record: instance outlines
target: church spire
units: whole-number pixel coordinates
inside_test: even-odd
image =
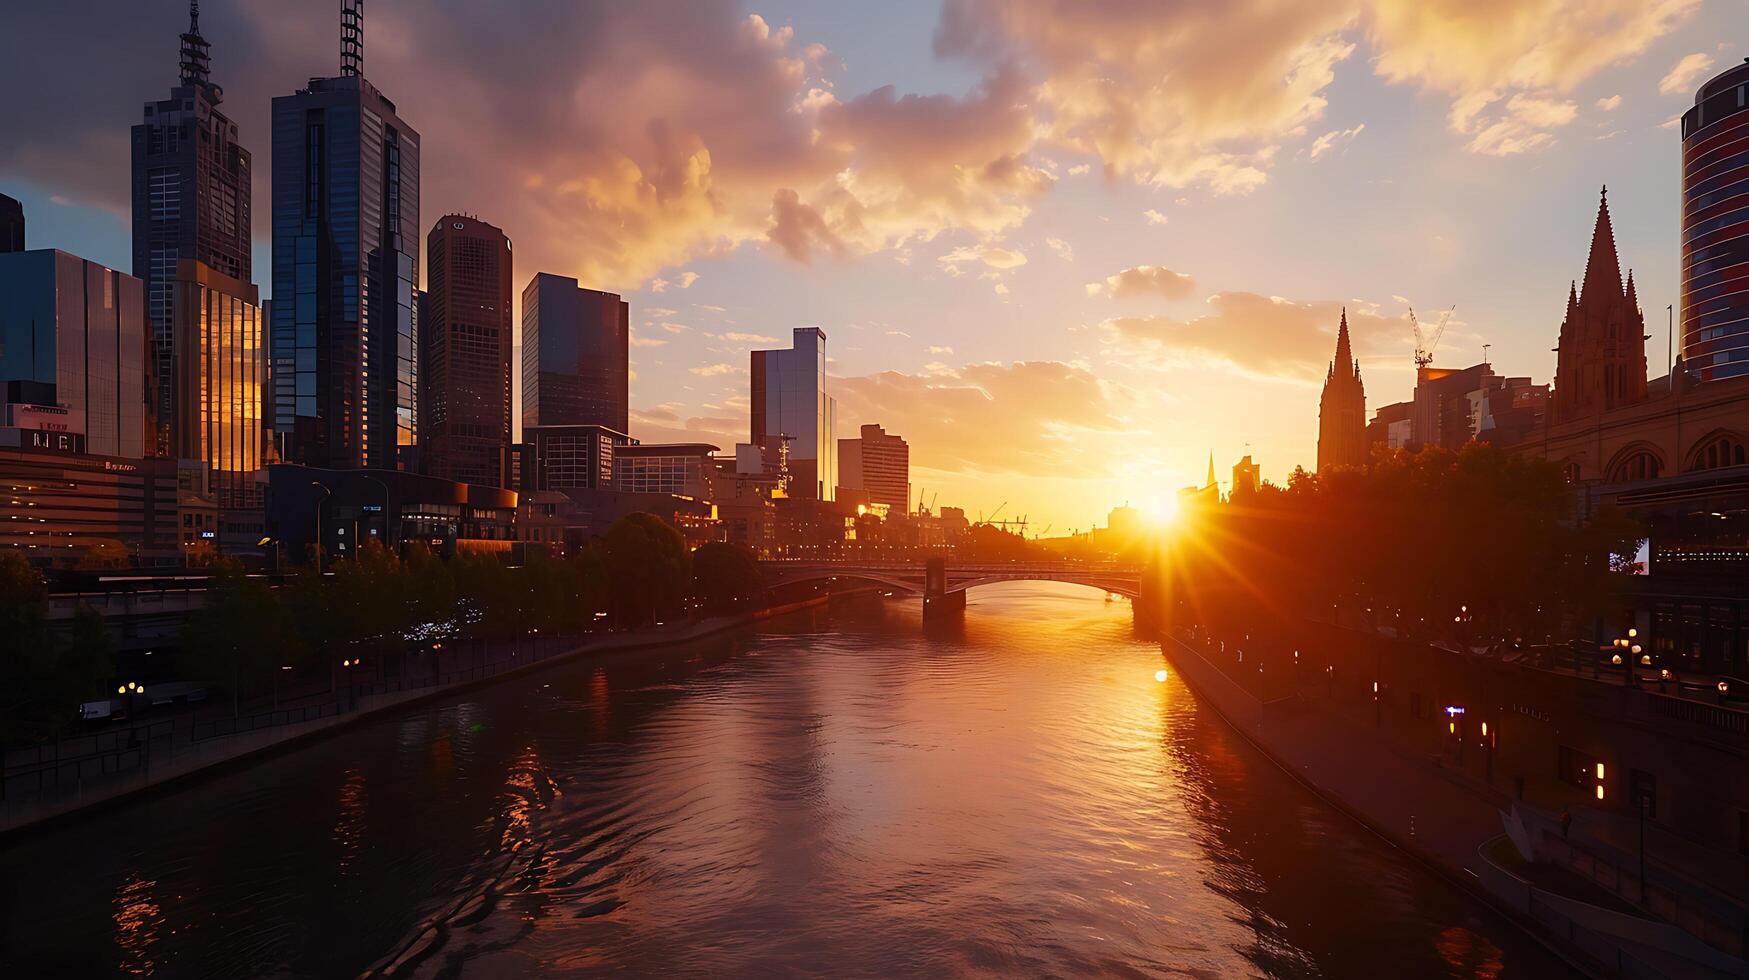
[[[1639,311],[1639,304],[1634,280],[1633,271],[1629,270],[1627,278],[1626,293],[1626,300],[1630,310],[1635,311]]]
[[[1356,367],[1353,359],[1349,331],[1346,319],[1346,310],[1344,305],[1342,311],[1334,363],[1332,373],[1346,375],[1355,373]]]
[[[1600,301],[1622,295],[1623,286],[1611,219],[1607,203],[1607,187],[1603,187],[1585,275],[1581,297],[1594,301]]]
[[[199,0],[190,0],[190,22],[188,31],[180,36],[180,84],[186,86],[210,84],[210,45],[201,35],[199,29]]]
[[[1207,481],[1205,485],[1205,489],[1217,486],[1217,480],[1212,449],[1209,455]]]

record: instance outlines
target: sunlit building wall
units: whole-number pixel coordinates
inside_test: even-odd
[[[835,400],[826,393],[826,334],[818,327],[795,327],[791,349],[751,351],[751,444],[761,447],[767,459],[780,458],[789,477],[788,496],[804,499],[834,500],[838,479]]]
[[[266,360],[262,345],[262,324],[256,287],[185,258],[178,264],[172,296],[175,355],[171,363],[173,452],[178,459],[202,461],[208,472],[208,484],[221,509],[260,507],[263,428],[260,417]]]
[[[901,436],[887,434],[879,424],[866,424],[861,427],[859,438],[838,440],[838,486],[847,489],[865,491],[870,503],[886,505],[901,514],[907,510],[909,494],[909,446]]]

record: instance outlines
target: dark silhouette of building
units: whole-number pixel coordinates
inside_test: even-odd
[[[180,77],[166,99],[145,103],[142,122],[132,128],[132,256],[134,276],[145,283],[152,348],[154,439],[151,451],[160,456],[171,455],[180,440],[178,406],[188,402],[176,389],[177,336],[173,326],[172,294],[180,259],[194,259],[220,275],[244,282],[251,280],[251,154],[238,143],[238,125],[218,109],[224,94],[210,79],[210,45],[199,33],[198,3],[191,3],[189,30],[180,36]]]
[[[1259,465],[1254,463],[1251,454],[1246,454],[1233,468],[1233,480],[1230,494],[1237,496],[1256,492],[1261,484],[1261,470]]]
[[[281,459],[320,467],[392,469],[402,465],[417,441],[417,315],[414,295],[419,279],[420,135],[399,117],[396,106],[362,76],[362,12],[350,1],[343,10],[341,75],[314,79],[294,94],[273,99],[273,297],[270,349],[272,427]]]
[[[419,383],[420,459],[422,472],[450,480],[485,486],[507,486],[506,451],[511,439],[512,261],[511,242],[499,228],[471,216],[451,214],[438,219],[427,237],[428,287],[421,300],[419,320]]]
[[[1710,380],[1749,374],[1749,208],[1744,207],[1745,195],[1749,195],[1749,154],[1742,152],[1749,135],[1749,63],[1749,58],[1706,82],[1696,93],[1695,105],[1682,116],[1681,129],[1683,167],[1680,302],[1679,313],[1682,359],[1697,379]]]
[[[582,288],[574,278],[537,272],[523,292],[523,364],[522,401],[524,426],[593,425],[620,432],[627,431],[629,419],[629,306],[616,294]]]
[[[25,217],[20,201],[0,193],[0,253],[25,251]]]
[[[1330,365],[1320,401],[1319,436],[1317,451],[1317,469],[1321,472],[1332,466],[1365,466],[1369,457],[1364,388],[1360,370],[1352,355],[1350,337],[1344,308],[1339,326],[1335,356]]]
[[[1631,272],[1623,285],[1605,191],[1597,215],[1582,291],[1571,285],[1565,318],[1560,330],[1553,404],[1554,420],[1562,423],[1646,400],[1647,382],[1644,322]]]

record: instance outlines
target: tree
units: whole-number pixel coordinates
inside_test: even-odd
[[[190,617],[184,629],[181,667],[185,676],[229,685],[235,697],[268,689],[281,667],[295,664],[304,654],[303,640],[290,613],[264,581],[248,576],[239,560],[223,558],[214,564],[203,607]]]
[[[41,736],[43,723],[52,719],[55,710],[46,689],[53,665],[54,649],[48,627],[48,587],[43,575],[16,551],[0,551],[0,744]]]
[[[611,526],[606,537],[607,566],[609,574],[611,608],[616,622],[633,627],[645,625],[678,606],[689,579],[688,557],[682,537],[677,530],[652,514],[639,512],[622,517]]]
[[[80,603],[76,609],[70,632],[55,662],[53,687],[59,706],[71,711],[73,705],[107,694],[115,677],[114,640],[100,613],[88,604]]]
[[[711,614],[723,614],[743,609],[758,598],[763,588],[759,565],[752,551],[746,547],[726,542],[711,542],[702,545],[692,553],[692,571],[691,594],[704,612]]]

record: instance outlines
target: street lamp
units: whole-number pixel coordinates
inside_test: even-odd
[[[319,488],[322,492],[322,496],[318,498],[315,510],[314,548],[316,572],[319,578],[322,572],[321,515],[323,505],[328,497],[332,495],[332,490],[324,484],[318,481],[312,481],[311,486]]]

